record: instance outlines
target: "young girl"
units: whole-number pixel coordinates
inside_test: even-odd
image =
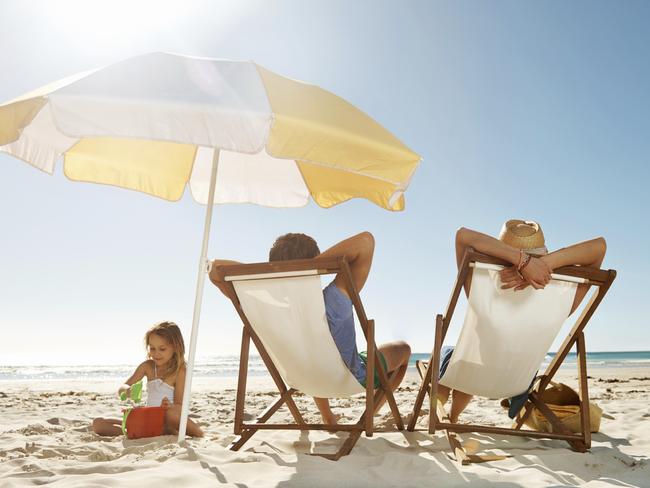
[[[118,397],[124,392],[130,396],[130,386],[147,376],[147,406],[167,406],[165,417],[165,424],[163,434],[177,434],[179,425],[186,370],[184,355],[185,350],[183,338],[178,326],[172,322],[161,322],[150,329],[145,335],[144,342],[147,349],[149,359],[140,364],[132,375],[118,390]],[[93,431],[99,435],[108,436],[122,435],[122,419],[115,419],[95,418],[92,424]],[[199,426],[192,421],[188,419],[187,424],[187,436],[202,437],[203,433]]]

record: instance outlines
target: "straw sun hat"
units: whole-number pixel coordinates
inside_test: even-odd
[[[544,235],[540,225],[537,222],[512,219],[503,224],[499,237],[502,242],[516,248],[525,250],[528,254],[539,255],[548,253],[545,245]]]

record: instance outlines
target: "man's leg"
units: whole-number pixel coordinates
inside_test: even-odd
[[[324,424],[336,424],[338,420],[342,416],[337,415],[332,412],[330,407],[328,398],[320,398],[314,397],[314,400],[318,408],[322,418]]]
[[[392,392],[400,385],[406,373],[411,352],[410,347],[405,341],[397,341],[381,345],[378,349],[383,355],[386,361],[388,372],[389,386]],[[321,398],[313,397],[325,424],[336,424],[339,417],[332,412],[327,398]],[[385,395],[375,406],[374,413],[377,413],[385,401]]]
[[[393,391],[400,385],[406,373],[411,353],[410,345],[403,341],[396,341],[389,343],[383,344],[377,348],[383,355],[387,365],[388,381],[390,390]],[[376,414],[386,401],[386,397],[382,396],[381,400],[376,404],[373,413]]]

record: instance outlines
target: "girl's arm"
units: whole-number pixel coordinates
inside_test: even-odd
[[[175,380],[174,385],[174,394],[173,403],[178,405],[182,404],[183,397],[185,384],[186,374],[186,369],[184,365],[178,373]]]
[[[168,413],[172,413],[171,420],[165,422],[174,430],[178,430],[180,423],[183,395],[185,386],[186,372],[185,366],[183,366],[178,373],[174,382],[174,394],[173,405],[169,405],[167,400],[163,400],[162,406],[171,408]],[[204,433],[198,425],[190,419],[188,418],[186,431],[189,436],[196,437],[203,437]]]
[[[149,361],[145,361],[138,366],[134,372],[118,390],[118,397],[124,392],[126,392],[128,397],[130,387],[132,385],[140,380],[146,375],[149,364],[148,365]]]

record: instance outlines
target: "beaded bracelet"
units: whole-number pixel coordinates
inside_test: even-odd
[[[523,251],[521,252],[524,254],[525,254],[525,256],[522,261],[518,267],[518,271],[521,273],[525,267],[529,264],[531,259],[531,255],[527,254],[523,253]]]
[[[524,258],[524,250],[520,249],[518,262],[517,263],[514,267],[516,273],[520,280],[525,280],[520,272],[520,269],[522,265],[522,262]]]

